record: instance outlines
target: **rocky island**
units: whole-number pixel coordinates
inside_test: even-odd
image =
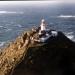
[[[65,36],[62,32],[53,30],[48,30],[47,32],[48,34],[44,37],[43,36],[45,35],[43,34],[40,36],[38,36],[40,28],[36,28],[38,29],[33,29],[27,32],[25,32],[20,36],[16,38],[14,42],[12,42],[5,48],[0,52],[0,75],[75,75],[75,42],[72,41]],[[48,36],[49,33],[49,38]],[[44,38],[46,38],[47,36],[47,39]],[[39,37],[40,39],[38,39]],[[41,39],[42,37],[43,39]],[[44,24],[44,21],[43,22]]]

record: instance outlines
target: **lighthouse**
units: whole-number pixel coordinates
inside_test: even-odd
[[[40,24],[41,31],[45,31],[46,29],[46,24],[45,19],[42,19],[41,22],[41,26]]]
[[[58,33],[56,32],[58,31],[47,29],[47,25],[44,18],[43,20],[42,18],[41,23],[39,29],[36,35],[36,37],[32,37],[32,39],[34,42],[45,43],[46,43],[49,38],[52,37],[56,37]]]
[[[42,19],[41,21],[39,34],[40,36],[41,34],[46,32],[46,28],[47,24],[46,25],[45,19]]]

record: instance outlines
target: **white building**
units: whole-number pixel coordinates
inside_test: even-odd
[[[41,31],[45,31],[46,29],[46,24],[44,19],[41,20],[41,26],[40,24],[41,30]]]

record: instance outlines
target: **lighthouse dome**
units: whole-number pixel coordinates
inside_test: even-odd
[[[42,19],[41,22],[44,23],[45,21],[45,19]]]

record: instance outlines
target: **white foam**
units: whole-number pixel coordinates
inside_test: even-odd
[[[5,42],[0,42],[0,47],[4,46]]]
[[[75,38],[73,34],[73,32],[69,32],[64,34],[68,37],[66,38],[68,38],[72,40],[73,42],[75,39]]]
[[[0,14],[23,14],[25,12],[21,12],[11,11],[0,11]]]
[[[3,26],[0,26],[1,29]]]
[[[23,26],[19,24],[17,26],[21,28]]]
[[[9,31],[13,30],[11,29],[7,29],[6,32]]]
[[[68,38],[73,41],[75,42],[75,38],[74,35],[67,35],[67,39]]]
[[[75,15],[58,15],[60,16],[56,16],[59,18],[75,18]]]
[[[69,39],[73,40],[74,36],[72,35],[67,35],[67,36]]]

